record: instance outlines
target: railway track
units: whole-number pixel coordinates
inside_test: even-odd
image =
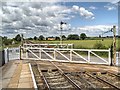
[[[89,73],[89,74],[85,72],[73,72],[71,73],[66,73],[70,78],[80,86],[83,90],[90,89],[94,90],[101,89],[105,90],[104,89],[106,90],[107,89],[115,90],[119,90],[119,89],[116,85],[110,84],[112,83],[107,82],[101,78],[102,79],[96,78],[97,77],[93,75]]]
[[[120,76],[117,75],[109,72],[95,72],[91,74],[88,75],[92,75],[98,79],[107,83],[116,89],[119,89],[120,90]]]
[[[42,69],[41,71],[41,64],[36,63],[35,65],[35,62],[32,66],[34,75],[35,75],[36,83],[38,87],[39,90],[43,89],[47,90],[45,89],[50,90],[54,90],[58,89],[62,90],[60,89],[65,90],[81,90],[81,88],[69,78],[69,77],[64,74],[62,70],[53,63],[50,64],[52,65],[48,65],[53,67],[50,69],[51,68],[47,69]]]
[[[42,89],[47,90],[45,89],[50,90],[55,90],[59,89],[66,90],[91,90],[89,89],[94,90],[100,89],[104,90],[108,89],[115,90],[120,90],[119,85],[115,84],[112,83],[115,82],[117,83],[118,80],[116,79],[120,79],[120,77],[111,73],[109,73],[107,77],[107,75],[104,74],[106,73],[101,72],[101,75],[97,73],[100,73],[98,72],[81,71],[79,72],[65,72],[58,67],[59,65],[59,64],[51,62],[47,62],[43,63],[36,62],[33,63],[32,61],[31,65],[32,63],[33,72],[35,76],[36,81],[38,88],[38,90],[44,90]],[[119,84],[120,82],[120,81],[118,82]],[[113,82],[112,80],[113,78]]]

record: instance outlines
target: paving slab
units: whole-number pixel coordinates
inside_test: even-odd
[[[28,63],[27,64],[23,64],[22,67],[21,73],[19,81],[18,88],[33,88],[33,84],[31,75]]]
[[[2,84],[2,88],[8,88],[12,90],[13,89],[17,89],[18,90],[20,87],[21,89],[22,90],[25,88],[27,88],[25,90],[28,88],[30,88],[27,90],[31,89],[30,90],[33,88],[33,84],[31,74],[30,72],[28,62],[27,64],[25,63],[21,63],[25,61],[20,60],[18,62],[17,59],[14,63],[13,61],[11,65],[9,65],[9,68],[6,64],[5,69],[4,71],[3,69],[4,73],[2,79],[0,83],[2,82],[3,86]]]
[[[7,64],[8,65],[7,68],[5,68],[5,70],[2,69],[2,71],[3,73],[2,73],[2,88],[6,88],[8,85],[10,81],[10,79],[12,78],[13,74],[17,66],[17,65],[14,64],[11,64],[11,65]],[[4,72],[3,72],[4,71]]]

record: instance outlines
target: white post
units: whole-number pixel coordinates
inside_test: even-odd
[[[90,53],[91,51],[89,49],[88,54],[88,61],[90,64]]]
[[[56,49],[54,47],[54,53],[53,51],[54,55],[54,60],[56,60],[56,50],[55,52]]]
[[[39,56],[41,60],[41,49],[39,49]]]
[[[26,59],[28,59],[28,50],[26,48]]]
[[[110,47],[108,53],[109,53],[108,56],[108,64],[111,65],[111,56]]]
[[[67,50],[69,47],[67,43],[67,45]]]
[[[21,46],[20,44],[19,49],[19,56],[20,54],[19,60],[23,59],[22,58],[21,55],[22,57]],[[24,48],[24,45],[23,46]]]
[[[8,46],[6,50],[7,58],[7,64],[9,61],[9,50]]]
[[[72,50],[70,48],[70,61],[72,61]]]

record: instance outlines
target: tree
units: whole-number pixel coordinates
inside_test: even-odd
[[[45,39],[43,35],[40,35],[39,38],[39,40],[44,40]]]
[[[81,39],[83,40],[87,37],[85,33],[81,33],[80,36]]]
[[[66,38],[66,36],[64,35],[62,35],[62,40],[65,40]]]
[[[99,35],[99,38],[101,38],[101,35]]]
[[[12,39],[8,39],[5,35],[3,38],[2,36],[2,41],[3,45],[8,45],[12,44]],[[1,43],[1,45],[2,45],[2,44]]]
[[[31,38],[26,38],[29,40],[33,40],[33,38],[29,37]]]
[[[60,40],[60,37],[57,37],[56,35],[55,40]]]
[[[37,40],[37,38],[38,37],[34,36],[34,40]]]
[[[21,37],[19,33],[18,35],[16,35],[14,39],[17,41],[21,41]]]
[[[79,36],[76,34],[71,34],[69,35],[68,35],[67,39],[70,40],[79,40]]]

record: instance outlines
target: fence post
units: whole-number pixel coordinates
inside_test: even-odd
[[[90,64],[90,53],[91,51],[89,49],[88,54],[88,61]]]
[[[111,49],[109,47],[109,51],[107,52],[109,52],[108,57],[109,61],[108,59],[108,64],[111,65]]]
[[[72,50],[70,48],[70,61],[72,61]]]
[[[28,50],[26,48],[26,59],[28,59]]]
[[[55,51],[56,49],[54,47],[54,60],[56,60],[56,52]]]
[[[113,64],[113,59],[112,61],[113,55],[113,45],[111,45],[110,52],[110,66],[114,65]]]
[[[7,64],[9,61],[9,50],[8,46],[6,50],[7,56]]]
[[[41,60],[41,49],[39,49],[39,56]]]
[[[2,60],[0,61],[0,66],[3,66],[5,64],[5,49],[4,49],[0,51],[0,55],[1,55],[1,57],[0,60]],[[2,61],[2,62],[1,62]]]
[[[21,44],[19,47],[20,52],[19,50],[20,55],[20,59],[19,57],[20,61],[22,59],[21,56]]]

